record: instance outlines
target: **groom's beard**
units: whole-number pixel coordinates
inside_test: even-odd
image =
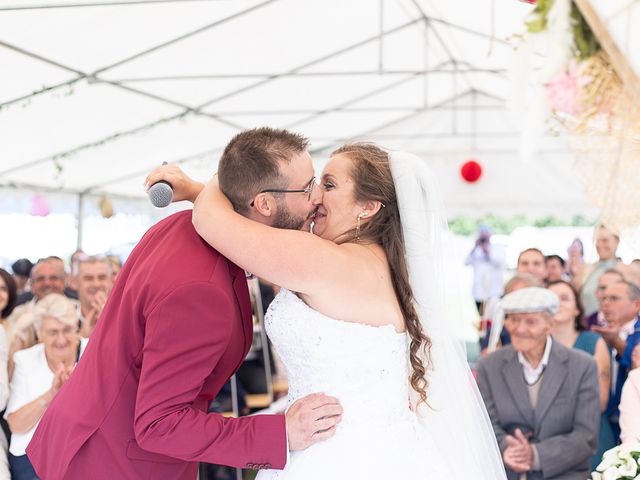
[[[300,217],[292,215],[291,213],[284,204],[284,202],[278,202],[278,210],[273,222],[272,226],[276,228],[296,230],[301,230],[309,217]]]

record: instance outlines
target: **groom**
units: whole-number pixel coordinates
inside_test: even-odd
[[[286,414],[228,418],[206,412],[209,404],[232,374],[239,368],[252,342],[252,317],[245,272],[218,253],[198,236],[191,223],[191,211],[171,215],[150,229],[136,247],[122,269],[86,351],[70,379],[46,411],[26,452],[39,477],[49,480],[90,478],[94,480],[131,479],[195,479],[199,461],[243,468],[284,468],[288,450],[300,450],[332,436],[342,411],[336,399],[317,393],[295,402]],[[219,162],[219,183],[238,212],[255,221],[281,228],[302,228],[310,224],[315,196],[313,170],[305,138],[283,130],[260,128],[239,133],[227,146]],[[274,195],[264,190],[294,190],[291,195]]]

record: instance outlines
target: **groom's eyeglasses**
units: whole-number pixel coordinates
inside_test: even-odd
[[[307,193],[307,199],[309,202],[314,188],[316,184],[316,178],[315,175],[304,189],[266,189],[259,192],[260,194],[263,193]],[[252,207],[255,205],[253,200],[250,205]]]

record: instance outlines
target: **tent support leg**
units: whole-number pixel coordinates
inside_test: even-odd
[[[83,238],[84,216],[84,203],[85,197],[84,193],[78,193],[78,201],[77,224],[77,244],[76,249],[81,251],[82,247]]]

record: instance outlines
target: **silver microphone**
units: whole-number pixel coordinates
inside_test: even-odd
[[[173,198],[173,190],[171,184],[168,182],[161,180],[161,181],[154,183],[150,188],[148,192],[151,203],[156,207],[161,208],[168,206],[172,202]],[[162,165],[167,165],[167,162],[163,162]]]

